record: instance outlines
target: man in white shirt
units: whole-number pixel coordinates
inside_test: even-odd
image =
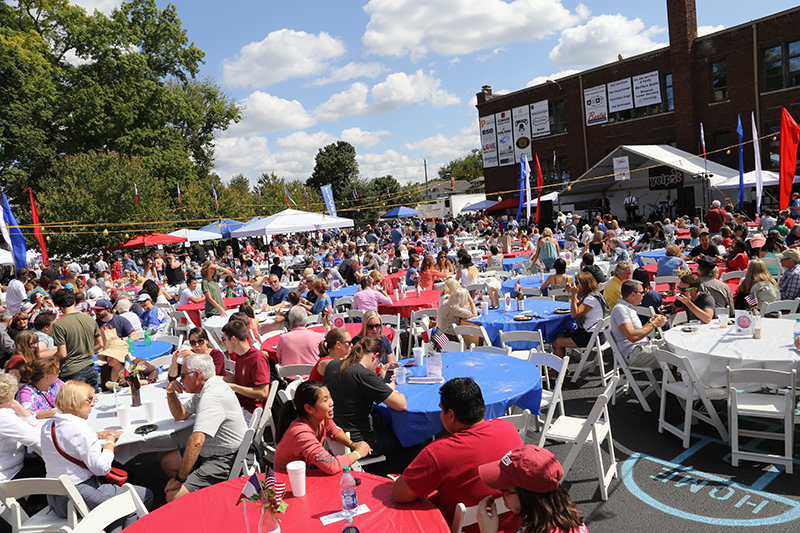
[[[127,319],[130,323],[133,330],[137,332],[143,329],[139,316],[131,310],[132,305],[131,301],[126,298],[117,299],[116,309],[119,316]]]
[[[94,278],[89,278],[87,282],[86,297],[90,300],[96,300],[104,298],[103,290],[97,285],[97,280]]]
[[[638,206],[637,200],[635,196],[633,196],[631,191],[627,191],[627,195],[623,201],[623,205],[627,214],[627,220],[628,224],[634,223]]]
[[[658,363],[654,354],[654,349],[658,343],[647,337],[658,327],[662,327],[667,321],[667,317],[660,314],[653,316],[646,324],[642,325],[634,306],[640,306],[645,292],[640,281],[629,279],[622,283],[621,296],[611,313],[611,334],[623,357],[627,359],[629,366],[644,367],[656,367]]]
[[[21,312],[22,303],[27,299],[24,283],[27,278],[28,270],[23,268],[18,270],[17,270],[15,278],[9,282],[6,295],[6,304],[8,309],[14,314]]]
[[[175,420],[183,420],[194,414],[196,415],[193,431],[182,456],[178,449],[164,455],[161,461],[162,470],[171,478],[165,488],[167,503],[194,491],[228,479],[233,461],[247,429],[244,417],[234,392],[222,378],[216,375],[213,359],[207,354],[192,354],[185,359],[179,380],[171,381],[166,388],[168,405]],[[193,397],[182,404],[177,395],[184,392],[194,393]]]
[[[101,273],[105,271],[109,270],[108,264],[104,261],[104,258],[101,254],[95,264],[95,269],[96,267],[97,272]]]
[[[179,305],[185,305],[191,303],[200,303],[205,301],[205,297],[201,295],[198,296],[199,287],[196,278],[194,276],[187,278],[186,286],[181,292],[179,300]]]
[[[81,274],[83,271],[83,269],[76,259],[73,259],[70,263],[68,267],[68,270],[77,274]]]

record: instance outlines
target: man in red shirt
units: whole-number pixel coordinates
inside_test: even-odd
[[[450,434],[427,445],[394,483],[393,498],[397,503],[408,503],[438,490],[436,502],[448,524],[452,522],[456,505],[463,502],[466,507],[475,505],[487,496],[496,494],[479,480],[478,467],[485,462],[499,460],[509,451],[522,443],[518,432],[514,425],[504,420],[484,420],[485,405],[480,388],[471,378],[455,378],[445,383],[440,390],[441,419],[444,427]],[[501,531],[516,531],[520,524],[519,519],[509,512],[501,516]],[[475,525],[464,529],[468,532],[477,532],[479,528]]]
[[[721,204],[718,200],[714,200],[711,205],[711,209],[706,214],[704,218],[708,225],[709,233],[712,235],[720,233],[721,227],[725,224],[727,215],[725,210],[721,208]]]
[[[235,393],[243,410],[246,421],[249,425],[252,414],[257,407],[263,407],[265,400],[269,395],[270,371],[267,356],[260,350],[249,345],[248,340],[248,328],[244,323],[238,320],[232,320],[225,325],[222,330],[222,339],[228,354],[236,353],[236,364],[234,376],[227,375],[223,378]]]

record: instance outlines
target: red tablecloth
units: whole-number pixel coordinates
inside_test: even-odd
[[[405,278],[407,270],[402,270],[385,276],[384,288],[389,294],[393,293],[394,289],[397,287],[400,280]]]
[[[654,281],[658,266],[657,263],[651,263],[639,268],[644,268],[648,272],[651,282]],[[686,263],[692,273],[696,273],[697,269],[697,263]],[[723,263],[718,263],[717,267],[721,273],[727,272],[727,266]]]
[[[236,504],[246,479],[242,478],[224,482],[189,494],[152,512],[126,529],[126,533],[174,533],[180,531],[189,531],[193,533],[248,532],[244,516],[244,507],[248,506],[247,522],[251,524],[249,531],[257,531],[258,514],[254,512],[253,504],[246,503]],[[360,472],[362,482],[357,491],[359,504],[366,504],[371,511],[353,518],[354,524],[361,531],[409,533],[413,532],[448,533],[450,529],[439,510],[424,498],[408,504],[396,504],[392,498],[392,481],[387,478]],[[340,532],[344,526],[343,520],[324,527],[319,518],[341,510],[341,497],[339,489],[340,475],[328,476],[318,471],[307,471],[306,483],[307,489],[306,495],[300,498],[293,497],[289,488],[288,475],[280,473],[276,474],[277,481],[288,484],[284,499],[288,505],[286,512],[280,516],[282,532]]]
[[[664,292],[669,290],[669,284],[659,284],[652,287],[658,292],[662,293],[662,299],[664,304],[671,304],[676,300],[676,295],[664,296]],[[734,298],[735,298],[740,280],[736,279],[729,279],[724,282],[730,289]]]
[[[393,303],[389,305],[384,304],[380,304],[378,309],[381,314],[399,315],[406,319],[410,318],[412,311],[431,308],[438,308],[438,303],[441,290],[427,290],[421,292],[420,298],[410,295],[408,297],[397,300],[392,296]]]
[[[179,311],[186,311],[196,326],[201,327],[201,323],[200,312],[205,309],[205,302],[198,303],[191,303],[179,306],[175,309]],[[236,297],[234,298],[223,298],[223,304],[227,310],[228,309],[236,308],[248,299],[245,297]]]
[[[269,338],[262,343],[261,350],[274,360],[275,360],[277,355],[277,344],[280,336],[274,336]],[[362,323],[345,323],[345,328],[350,334],[352,338],[360,334]],[[392,327],[384,326],[383,330],[383,334],[391,340],[393,340],[395,333]],[[309,330],[321,333],[324,331],[324,326],[319,325],[309,327]]]

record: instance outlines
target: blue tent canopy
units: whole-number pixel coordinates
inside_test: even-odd
[[[418,217],[419,215],[417,211],[411,208],[403,206],[400,206],[388,212],[380,217],[385,219],[394,218],[403,218]]]
[[[224,238],[231,238],[231,232],[234,231],[244,225],[245,223],[229,219],[220,219],[198,229],[205,231],[219,234]]]

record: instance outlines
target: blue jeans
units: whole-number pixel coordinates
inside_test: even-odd
[[[65,382],[71,380],[83,382],[88,384],[94,387],[96,392],[101,392],[98,374],[93,364],[91,364],[70,375],[61,375],[60,379]]]

